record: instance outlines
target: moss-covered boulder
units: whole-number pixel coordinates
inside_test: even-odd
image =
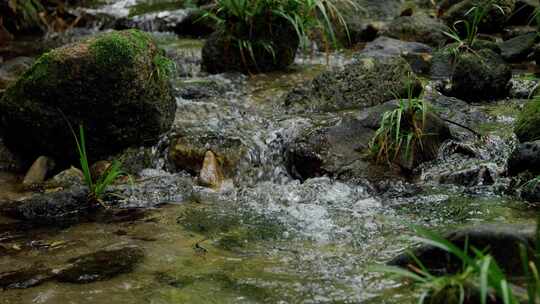
[[[533,141],[540,140],[540,98],[536,98],[527,104],[526,104],[519,116],[515,126],[514,130],[520,142],[528,142]]]
[[[159,135],[168,130],[173,120],[176,107],[169,80],[173,66],[172,62],[164,56],[148,34],[135,30],[108,33],[96,36],[84,41],[55,49],[41,56],[35,63],[13,86],[9,87],[0,103],[1,127],[7,130],[5,136],[6,144],[25,156],[48,155],[64,161],[77,159],[74,140],[68,122],[76,129],[81,123],[86,129],[88,154],[94,161],[118,152],[127,147],[154,144],[158,139]]]
[[[294,111],[336,111],[350,109],[361,109],[380,104],[398,97],[407,97],[410,90],[415,96],[421,92],[421,84],[406,60],[399,56],[395,56],[380,58],[374,58],[361,56],[353,63],[345,66],[343,70],[323,72],[312,81],[301,87],[293,89],[285,98],[285,106]]]
[[[512,76],[511,69],[505,62],[500,55],[489,49],[482,49],[474,52],[464,51],[454,55],[449,49],[444,49],[434,54],[432,69],[432,77],[437,78],[446,78],[450,82],[442,90],[445,95],[455,97],[469,102],[488,101],[506,97],[508,94],[510,86],[509,82]]]
[[[474,14],[469,11],[475,7],[483,7],[488,11],[478,26],[481,31],[486,32],[495,32],[502,29],[506,23],[507,20],[511,15],[515,7],[515,0],[463,0],[449,7],[442,17],[448,26],[452,26],[457,22],[461,20],[466,20],[472,22]]]
[[[227,32],[223,30],[219,30],[210,35],[203,46],[202,53],[202,68],[207,72],[213,74],[234,71],[245,73],[256,73],[283,70],[293,63],[299,43],[299,40],[293,27],[285,20],[273,20],[275,21],[263,22],[249,31],[240,29],[235,33]]]

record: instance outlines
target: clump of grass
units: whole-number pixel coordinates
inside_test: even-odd
[[[423,149],[422,139],[424,135],[424,128],[428,111],[427,104],[422,98],[414,98],[413,79],[409,77],[407,88],[408,88],[408,95],[407,99],[399,99],[399,103],[397,108],[393,110],[385,112],[381,118],[380,126],[376,132],[370,144],[371,153],[377,163],[391,163],[397,161],[401,156],[407,163],[414,158],[415,148]]]
[[[121,164],[117,161],[113,161],[110,167],[95,181],[93,179],[90,168],[86,147],[86,142],[84,129],[82,125],[79,128],[79,136],[76,135],[74,131],[70,126],[72,132],[75,139],[80,162],[81,169],[83,173],[85,183],[89,190],[89,194],[88,196],[89,202],[98,203],[104,206],[103,201],[103,197],[106,189],[120,176],[125,174],[121,170]]]
[[[8,0],[7,2],[8,6],[12,12],[15,16],[15,23],[18,29],[30,28],[35,26],[40,27],[44,25],[39,15],[41,11],[42,12],[46,10],[40,0]]]
[[[465,16],[470,18],[469,20],[465,19],[456,21],[452,26],[451,31],[443,31],[444,34],[454,41],[455,45],[449,48],[451,52],[455,55],[459,54],[461,52],[474,52],[473,46],[474,46],[478,38],[479,30],[479,26],[483,21],[491,9],[494,8],[500,11],[504,15],[505,13],[503,8],[492,1],[489,1],[480,5],[472,7],[469,11],[466,12]]]
[[[509,280],[492,256],[470,246],[466,240],[463,250],[454,244],[437,234],[421,228],[416,228],[417,240],[427,245],[436,247],[449,253],[461,261],[461,270],[455,274],[451,274],[439,276],[432,274],[413,253],[409,253],[417,266],[409,265],[409,269],[392,266],[376,266],[371,269],[375,271],[393,275],[410,280],[422,290],[418,303],[438,304],[443,303],[453,304],[478,303],[484,304],[489,303],[515,304],[522,303],[536,304],[540,299],[540,278],[537,267],[540,256],[540,233],[537,225],[535,252],[533,256],[529,256],[528,249],[521,243],[520,252],[524,275],[525,273],[524,284],[527,291],[526,295],[514,294],[515,287]]]
[[[215,9],[205,13],[202,17],[211,18],[217,22],[218,26],[236,45],[240,50],[244,61],[247,56],[251,56],[254,62],[254,48],[258,47],[264,49],[275,58],[275,47],[273,41],[261,39],[253,36],[258,30],[265,29],[271,33],[272,25],[281,21],[288,23],[295,31],[301,47],[305,49],[309,45],[310,35],[315,29],[322,32],[325,46],[328,51],[330,43],[337,47],[337,41],[334,26],[335,22],[344,29],[349,38],[349,33],[346,23],[338,7],[342,4],[356,10],[360,8],[353,1],[349,0],[217,0]]]

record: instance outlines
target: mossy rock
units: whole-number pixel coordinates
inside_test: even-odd
[[[452,26],[457,22],[461,20],[466,20],[472,23],[473,14],[468,12],[475,7],[480,7],[487,6],[491,3],[492,5],[487,9],[488,11],[483,19],[478,26],[481,32],[496,32],[502,29],[506,23],[507,20],[511,15],[515,7],[515,0],[463,0],[449,7],[442,17],[448,26]]]
[[[402,16],[395,19],[390,23],[387,30],[384,35],[394,38],[406,41],[418,42],[427,44],[436,47],[443,45],[449,39],[443,32],[450,32],[449,28],[443,23],[434,18],[432,18],[425,14],[417,14],[419,15],[407,16]]]
[[[535,141],[540,139],[540,98],[535,98],[535,99],[526,104],[519,116],[515,126],[514,130],[520,142],[528,142]]]
[[[510,66],[504,61],[500,55],[489,49],[482,49],[478,51],[463,51],[453,54],[447,50],[443,50],[438,52],[434,55],[431,73],[433,78],[441,78],[449,80],[449,86],[443,87],[443,93],[448,96],[456,97],[469,102],[490,101],[506,97],[509,92],[510,86],[509,82],[511,78],[512,74]]]
[[[74,139],[68,121],[76,130],[81,123],[86,131],[88,153],[91,160],[100,160],[131,146],[150,145],[157,142],[159,135],[168,130],[173,120],[176,107],[169,79],[173,70],[174,65],[155,44],[149,35],[137,30],[111,32],[93,37],[81,42],[55,49],[41,56],[34,64],[13,86],[9,87],[0,102],[1,127],[11,131],[6,134],[6,145],[29,158],[39,155],[50,155],[61,161],[74,161],[78,160]]]
[[[202,50],[202,69],[209,73],[214,74],[233,71],[245,73],[259,73],[286,69],[289,65],[293,63],[299,44],[299,40],[295,30],[286,20],[278,19],[270,21],[263,20],[262,23],[254,27],[250,32],[241,30],[237,33],[233,33],[222,30],[215,31],[206,41]],[[238,47],[241,43],[246,43],[250,46]]]
[[[343,70],[324,72],[308,83],[289,92],[285,99],[285,107],[299,111],[336,111],[354,109],[362,109],[380,104],[396,98],[407,97],[410,91],[414,97],[418,96],[422,87],[421,83],[412,70],[408,62],[400,56],[381,58],[360,57],[353,63],[345,66]]]

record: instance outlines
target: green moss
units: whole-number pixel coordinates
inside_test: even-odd
[[[176,69],[175,63],[173,61],[166,57],[160,54],[159,54],[155,56],[153,60],[154,70],[155,75],[158,79],[159,80],[163,80],[169,78],[173,76]]]
[[[532,141],[540,139],[540,99],[538,97],[526,104],[519,116],[515,126],[515,132],[521,142]]]
[[[130,30],[126,31],[109,33],[99,36],[92,41],[89,47],[90,52],[93,54],[96,64],[103,67],[105,66],[130,65],[142,54],[148,50],[152,43],[149,35],[138,30]]]

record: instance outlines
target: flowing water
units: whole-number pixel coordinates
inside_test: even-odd
[[[532,213],[526,204],[503,194],[508,182],[497,174],[504,168],[508,152],[516,141],[505,131],[511,124],[515,113],[500,105],[478,106],[473,109],[488,116],[481,126],[485,136],[482,142],[471,140],[468,144],[476,157],[468,159],[440,156],[437,162],[426,164],[418,181],[396,181],[376,185],[367,181],[340,181],[325,177],[309,179],[302,183],[288,175],[284,153],[286,144],[292,140],[303,126],[337,119],[336,115],[291,115],[280,107],[282,94],[326,69],[338,68],[351,60],[348,53],[300,56],[291,71],[253,76],[224,75],[204,76],[199,69],[202,40],[180,39],[170,33],[154,33],[156,40],[178,64],[178,76],[174,85],[179,92],[190,85],[214,88],[220,93],[197,99],[177,98],[178,109],[174,128],[153,150],[155,167],[144,171],[143,181],[134,189],[126,188],[124,203],[126,216],[98,219],[64,227],[30,229],[5,218],[0,218],[0,272],[30,267],[60,269],[70,258],[105,249],[136,245],[145,251],[144,261],[131,272],[105,281],[86,284],[61,283],[52,281],[26,289],[11,289],[0,292],[0,303],[160,303],[414,303],[414,292],[403,288],[399,284],[369,270],[370,265],[388,261],[410,245],[411,225],[426,225],[442,231],[454,227],[486,222],[515,223],[533,223]],[[165,159],[169,140],[179,128],[193,132],[211,132],[239,140],[248,150],[241,158],[238,172],[223,190],[215,191],[197,186],[189,175],[174,172]],[[487,184],[478,183],[469,187],[440,184],[437,178],[446,172],[475,167],[486,167],[496,182]],[[21,177],[2,173],[0,177],[0,199],[15,199],[22,195],[16,187]],[[135,1],[114,1],[94,9],[127,17]]]

